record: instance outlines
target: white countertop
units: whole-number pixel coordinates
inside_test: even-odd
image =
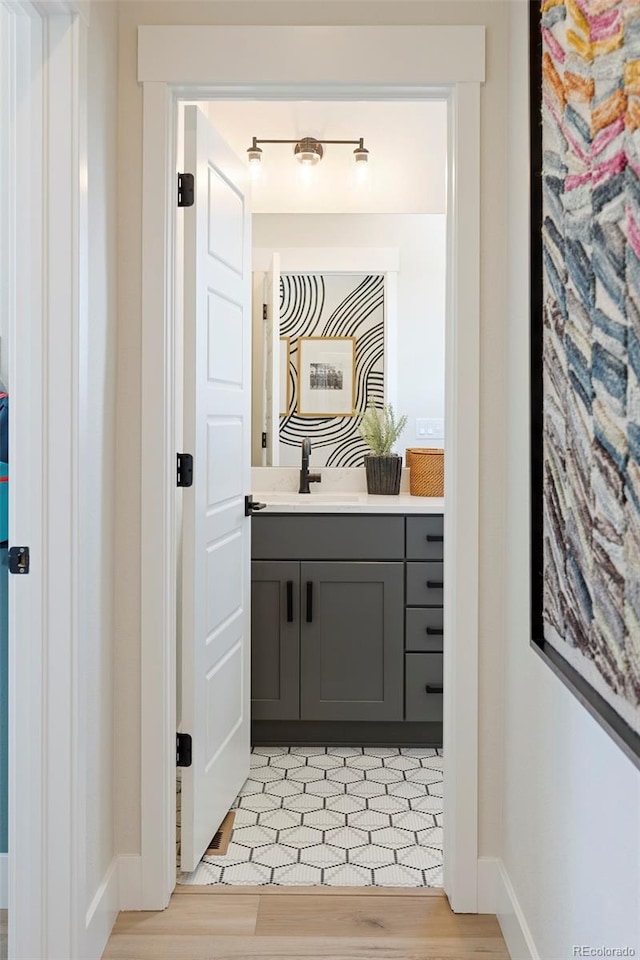
[[[283,491],[254,491],[253,496],[254,501],[266,503],[267,507],[260,513],[323,513],[327,514],[344,513],[369,514],[444,514],[444,498],[416,497],[404,492],[396,496],[384,496],[370,495],[364,492],[336,491],[329,493],[311,493],[307,495]]]

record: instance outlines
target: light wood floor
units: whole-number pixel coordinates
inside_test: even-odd
[[[434,890],[409,892],[384,889],[362,890],[331,888],[226,888],[178,887],[166,912],[120,914],[102,960],[476,960],[510,960],[497,921],[492,915],[454,915],[443,892]]]

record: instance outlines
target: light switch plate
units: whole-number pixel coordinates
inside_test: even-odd
[[[444,418],[436,419],[416,418],[416,438],[422,440],[440,440],[444,439]]]

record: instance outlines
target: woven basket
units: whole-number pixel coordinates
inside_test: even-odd
[[[444,496],[444,450],[437,448],[407,448],[406,453],[406,464],[410,471],[410,492],[412,496],[440,497]]]

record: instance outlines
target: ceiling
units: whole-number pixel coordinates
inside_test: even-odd
[[[253,209],[255,213],[441,213],[445,211],[446,186],[447,108],[444,101],[416,102],[324,102],[318,101],[266,102],[212,101],[201,105],[218,131],[244,161],[253,136],[259,139],[291,139],[311,136],[320,139],[363,139],[370,154],[368,175],[364,183],[358,182],[351,146],[327,144],[322,161],[310,171],[310,179],[305,183],[293,154],[293,145],[263,145],[262,175],[253,184]]]

